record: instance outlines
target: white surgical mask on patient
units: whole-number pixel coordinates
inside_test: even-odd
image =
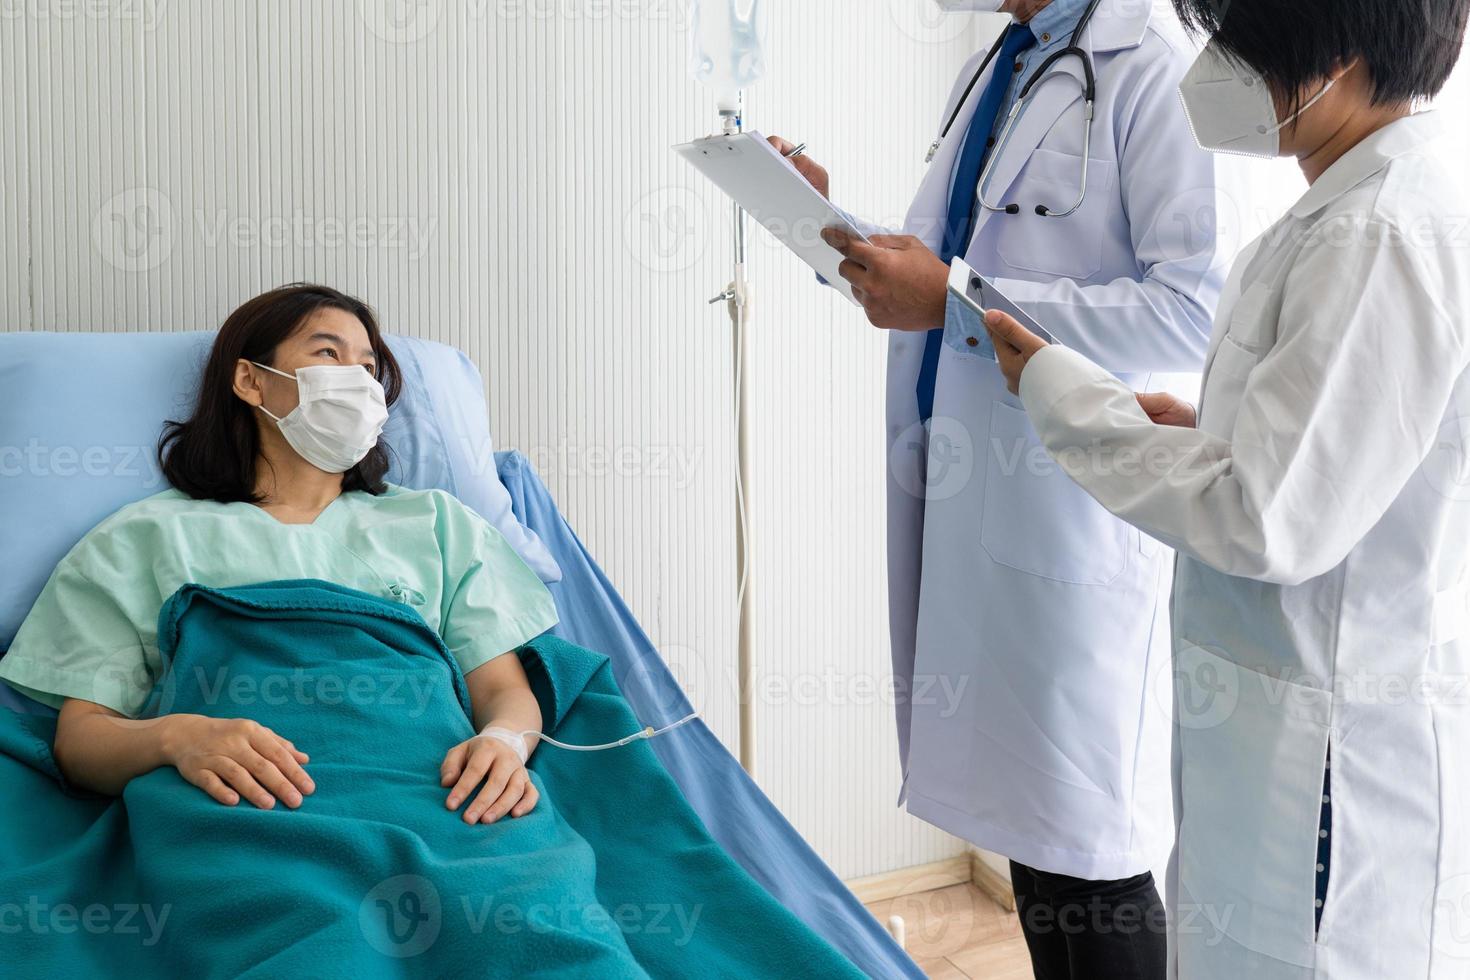
[[[379,381],[363,367],[350,365],[317,365],[298,368],[294,376],[266,365],[251,361],[256,366],[296,381],[299,395],[299,405],[285,417],[277,417],[262,405],[261,410],[275,422],[289,445],[309,463],[329,473],[344,473],[361,461],[376,445],[388,418],[384,391]]]
[[[1198,144],[1208,151],[1271,158],[1280,154],[1280,132],[1313,106],[1335,85],[1336,79],[1328,80],[1322,89],[1289,118],[1280,121],[1269,85],[1259,73],[1228,55],[1212,40],[1202,51],[1179,86],[1186,115]]]

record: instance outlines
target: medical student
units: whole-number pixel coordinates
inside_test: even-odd
[[[874,325],[891,329],[888,381],[890,618],[895,672],[911,692],[898,717],[907,809],[929,822],[1008,858],[1029,948],[1038,977],[1161,977],[1166,959],[1162,907],[1151,869],[1164,867],[1171,844],[1168,701],[1150,691],[1150,681],[1167,662],[1167,551],[1100,507],[1050,463],[993,358],[945,323],[948,260],[959,255],[1063,340],[1136,386],[1148,386],[1152,372],[1199,372],[1228,255],[1215,233],[1218,164],[1195,144],[1179,103],[1178,84],[1194,54],[1176,20],[1137,0],[1010,0],[941,6],[1005,11],[1014,19],[993,48],[970,59],[937,121],[943,129],[901,236],[877,236],[871,246],[828,233],[847,258],[842,269]],[[825,194],[828,174],[807,157],[793,163]],[[934,695],[942,680],[961,694],[957,707]]]
[[[1181,89],[1197,134],[1212,150],[1296,157],[1311,188],[1236,264],[1220,307],[1198,408],[1165,396],[1140,397],[1080,349],[1047,345],[1006,317],[990,314],[1003,366],[1049,450],[1108,509],[1177,549],[1173,628],[1176,665],[1178,972],[1184,978],[1277,980],[1463,977],[1470,973],[1470,643],[1470,257],[1463,161],[1444,169],[1432,146],[1441,121],[1412,107],[1439,92],[1461,52],[1470,0],[1294,0],[1174,0],[1188,20],[1214,37]]]

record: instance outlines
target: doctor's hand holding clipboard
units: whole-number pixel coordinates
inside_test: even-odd
[[[872,235],[867,243],[856,239],[837,229],[827,229],[822,234],[822,239],[845,257],[838,271],[851,285],[853,295],[861,304],[870,322],[878,328],[911,331],[926,331],[943,325],[945,315],[948,268],[918,237],[903,235]]]
[[[906,235],[872,235],[866,243],[838,229],[826,229],[821,237],[845,258],[838,272],[851,284],[853,296],[863,307],[871,323],[880,328],[907,330],[927,330],[940,326],[944,319],[948,267],[917,237]],[[829,197],[830,178],[827,170],[806,155],[795,153],[797,146],[780,137],[772,136],[769,141],[823,197]]]

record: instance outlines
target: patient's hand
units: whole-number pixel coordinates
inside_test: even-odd
[[[441,767],[441,786],[453,787],[446,801],[447,808],[454,811],[483,783],[483,788],[464,811],[463,818],[467,824],[491,824],[508,812],[513,818],[523,816],[535,807],[539,795],[515,749],[501,741],[481,735],[473,737],[449,750]]]
[[[219,719],[196,715],[168,715],[169,729],[163,740],[164,757],[189,781],[223,804],[234,806],[242,796],[261,809],[272,809],[278,799],[293,809],[300,806],[304,796],[314,792],[315,784],[302,767],[309,758],[286,739],[254,721],[243,719]]]

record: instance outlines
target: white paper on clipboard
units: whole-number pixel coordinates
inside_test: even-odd
[[[758,132],[715,136],[672,147],[730,197],[755,220],[856,306],[850,284],[836,273],[844,257],[820,239],[824,228],[837,228],[858,239],[868,241],[849,219],[824,197]]]

